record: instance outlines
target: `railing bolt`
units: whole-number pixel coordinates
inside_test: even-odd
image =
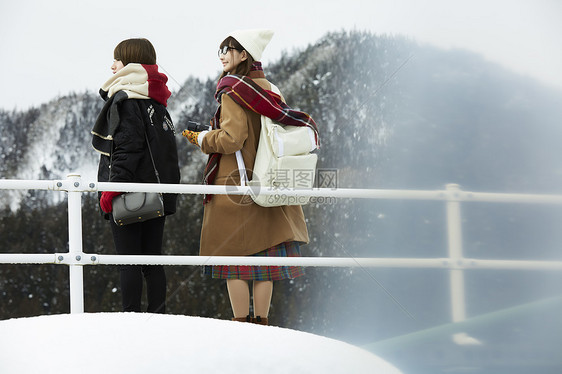
[[[58,256],[58,260],[61,261],[65,260],[64,259],[64,257],[62,256]]]
[[[57,187],[60,187],[58,188],[62,187],[62,182],[57,182]]]
[[[96,260],[96,256],[92,256],[91,259],[92,262],[95,262]]]
[[[95,184],[94,183],[90,183],[89,186],[90,188],[94,188],[95,186]]]
[[[76,258],[77,261],[80,261],[81,260],[81,256],[79,255],[77,255]]]
[[[80,183],[78,182],[74,182],[74,185],[76,188],[79,187]]]

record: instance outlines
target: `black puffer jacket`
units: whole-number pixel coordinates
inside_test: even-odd
[[[109,104],[118,106],[112,110],[107,110],[105,119],[108,123],[112,122],[111,113],[118,113],[119,122],[113,136],[111,156],[101,154],[98,172],[98,181],[103,182],[157,183],[157,179],[146,142],[145,131],[149,142],[161,183],[170,184],[180,183],[180,176],[174,126],[165,106],[152,99],[124,99]],[[164,194],[164,207],[166,216],[176,212],[177,194]]]

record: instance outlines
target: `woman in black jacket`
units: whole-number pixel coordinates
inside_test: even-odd
[[[95,150],[101,153],[98,172],[98,182],[158,183],[147,141],[149,145],[161,183],[179,183],[180,178],[174,128],[166,107],[170,92],[166,85],[167,77],[158,71],[155,50],[148,39],[128,39],[119,43],[114,50],[114,62],[111,68],[114,75],[100,88],[100,94],[106,102],[92,130],[93,137],[92,144]],[[166,216],[124,226],[117,226],[112,219],[112,199],[122,193],[105,191],[100,194],[100,205],[106,219],[110,221],[116,250],[119,255],[160,255],[165,221]],[[147,285],[148,312],[165,313],[166,287],[166,279],[164,269],[162,265],[138,266],[125,265],[120,267],[123,306],[124,311],[140,312],[143,287],[143,275]],[[165,215],[175,214],[177,194],[164,194],[164,205]]]

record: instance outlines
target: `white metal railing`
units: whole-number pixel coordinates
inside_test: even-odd
[[[69,266],[70,300],[70,313],[82,313],[84,309],[83,282],[83,265],[141,265],[146,264],[179,265],[292,265],[324,267],[383,267],[406,268],[441,268],[450,270],[451,317],[453,322],[459,322],[466,319],[464,271],[468,269],[499,269],[562,270],[562,261],[495,260],[473,259],[463,257],[460,202],[483,202],[549,204],[562,204],[562,195],[518,194],[487,193],[462,191],[457,184],[448,184],[445,190],[426,191],[422,190],[400,190],[328,188],[317,188],[309,190],[258,191],[266,195],[307,196],[322,197],[443,201],[446,205],[448,241],[448,257],[440,258],[342,258],[310,257],[286,258],[231,256],[132,256],[91,254],[83,252],[82,237],[81,194],[100,191],[110,191],[131,192],[135,191],[189,194],[222,194],[245,195],[256,193],[255,187],[225,186],[211,186],[184,184],[149,184],[109,183],[82,181],[80,174],[69,174],[66,180],[0,180],[0,190],[28,189],[64,191],[68,193],[69,250],[65,253],[39,254],[0,254],[0,263],[25,264],[61,264]]]

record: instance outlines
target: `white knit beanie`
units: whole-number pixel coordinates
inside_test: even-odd
[[[252,57],[256,61],[260,61],[262,56],[263,51],[273,37],[274,31],[265,29],[250,29],[248,30],[237,30],[232,32],[228,35],[236,39]]]

